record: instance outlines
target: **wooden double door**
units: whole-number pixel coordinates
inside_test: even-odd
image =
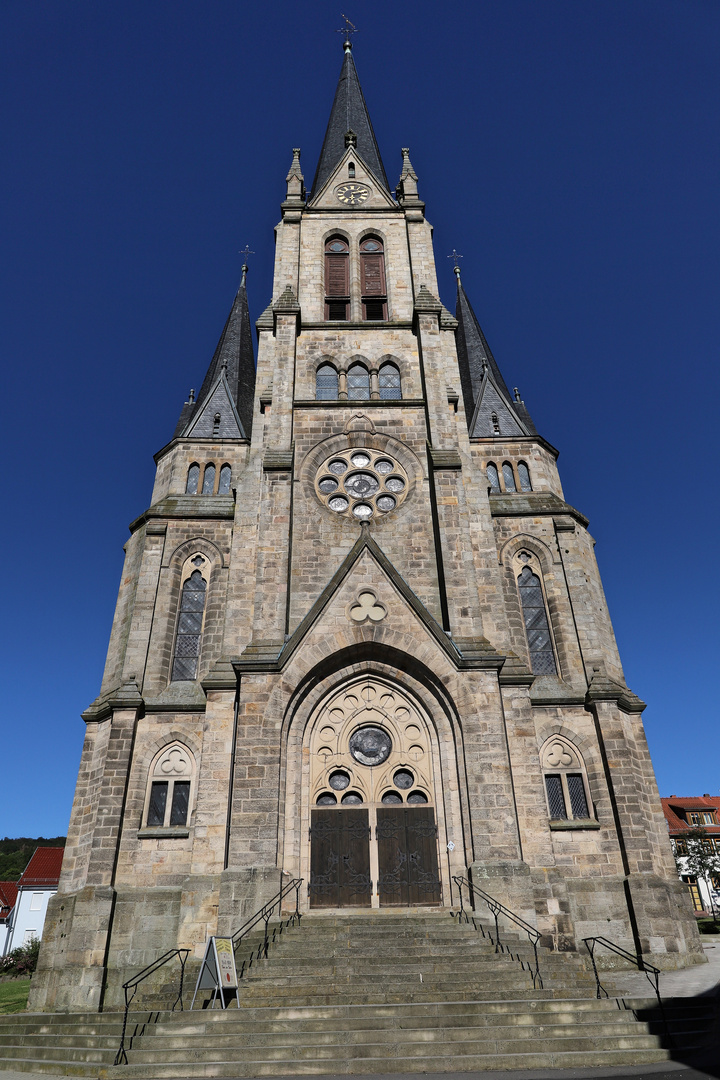
[[[378,805],[370,807],[313,808],[311,814],[311,861],[309,892],[311,907],[373,907],[373,896],[380,906],[398,906],[438,904],[441,898],[441,887],[438,870],[437,831],[433,807],[428,805]]]

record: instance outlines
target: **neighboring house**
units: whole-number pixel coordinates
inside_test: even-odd
[[[57,891],[64,851],[63,847],[37,847],[16,887],[17,897],[9,919],[9,930],[6,936],[4,954],[26,944],[34,938],[41,938],[49,900]]]
[[[687,837],[693,830],[702,829],[707,835],[708,842],[720,856],[720,796],[704,795],[694,797],[681,797],[673,796],[661,799],[670,837],[677,857],[681,880],[687,885],[697,917],[712,914],[713,905],[716,913],[720,913],[720,874],[712,875],[706,880],[686,872]]]
[[[12,930],[12,916],[15,906],[18,893],[18,888],[16,882],[0,881],[0,956],[4,956],[7,951],[6,947]]]

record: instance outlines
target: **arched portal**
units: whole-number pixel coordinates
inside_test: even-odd
[[[450,891],[446,860],[440,857],[447,844],[437,733],[429,715],[414,695],[393,680],[368,672],[342,681],[329,692],[310,715],[302,740],[300,875],[307,881],[310,908],[347,907],[389,907],[441,904]]]

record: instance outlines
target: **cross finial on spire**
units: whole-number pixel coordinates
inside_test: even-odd
[[[350,52],[352,49],[352,45],[350,35],[359,31],[357,29],[344,13],[340,13],[345,23],[345,27],[336,31],[336,32],[344,34],[345,39],[343,47],[346,52]]]
[[[454,259],[454,272],[459,281],[460,278],[460,269],[459,260],[465,257],[461,254],[457,253],[456,249],[453,248],[452,253],[445,257]]]
[[[243,264],[241,268],[242,273],[241,286],[245,286],[246,275],[249,268],[247,264],[248,256],[255,253],[255,252],[250,249],[248,244],[246,242],[245,248],[239,252],[243,257]]]

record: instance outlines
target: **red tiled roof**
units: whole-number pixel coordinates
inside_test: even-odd
[[[18,892],[17,886],[15,882],[0,881],[0,918],[6,919],[12,910],[15,904]]]
[[[670,833],[687,831],[699,827],[703,828],[710,834],[720,833],[720,824],[696,826],[685,820],[683,812],[699,810],[714,810],[720,813],[720,796],[700,796],[682,797],[673,796],[660,799]]]
[[[19,887],[37,887],[57,889],[64,852],[64,848],[54,847],[38,847],[35,851],[18,883]]]

